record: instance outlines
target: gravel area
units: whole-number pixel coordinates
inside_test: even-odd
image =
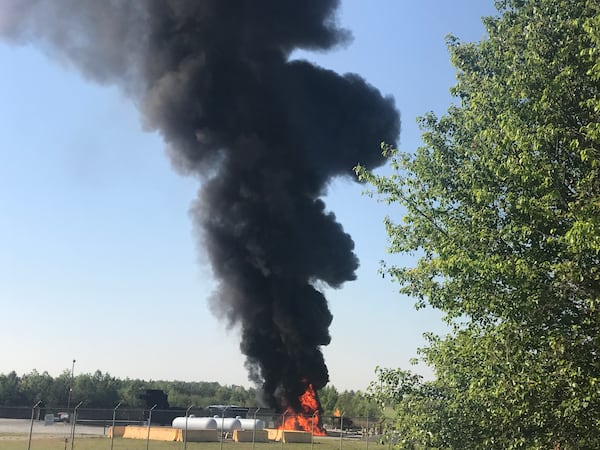
[[[65,423],[54,423],[47,425],[42,421],[34,421],[33,428],[33,434],[37,435],[39,434],[53,436],[70,436],[71,432],[71,424]],[[31,426],[31,421],[26,419],[0,419],[0,434],[28,434]],[[75,436],[90,435],[104,435],[108,432],[104,427],[84,425],[78,423],[75,428]]]

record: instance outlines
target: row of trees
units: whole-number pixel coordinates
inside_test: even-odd
[[[319,396],[325,415],[331,416],[336,415],[342,415],[352,417],[363,417],[376,418],[381,416],[381,409],[378,403],[374,401],[371,396],[364,392],[360,391],[346,391],[340,392],[333,386],[326,386],[318,392]]]
[[[401,206],[402,222],[385,219],[392,252],[421,255],[414,267],[385,266],[381,268],[399,283],[401,292],[417,298],[417,308],[429,305],[444,312],[452,331],[445,337],[430,335],[428,345],[420,351],[423,360],[435,370],[436,378],[428,382],[403,369],[379,369],[379,379],[371,389],[381,403],[395,406],[398,444],[400,448],[477,449],[485,448],[570,449],[600,449],[600,4],[597,0],[497,0],[498,16],[483,19],[489,37],[478,43],[460,43],[454,36],[448,39],[451,60],[457,70],[457,83],[452,92],[458,101],[441,119],[431,113],[420,119],[424,145],[415,152],[403,152],[384,146],[385,153],[391,158],[392,176],[379,176],[358,165],[358,177],[372,184],[388,203]]]
[[[72,378],[68,370],[54,378],[46,372],[42,373],[34,371],[19,377],[15,372],[0,375],[0,406],[25,406],[42,399],[45,405],[51,407],[64,407],[68,404],[70,388],[72,404],[85,399],[87,408],[111,408],[120,401],[125,407],[140,408],[145,406],[144,400],[138,397],[146,389],[160,389],[167,393],[170,405],[175,406],[222,404],[232,404],[248,406],[256,404],[256,392],[252,389],[234,385],[223,386],[215,382],[148,381],[136,379],[118,379],[100,371],[90,374],[78,374]]]
[[[0,406],[29,406],[42,399],[47,407],[64,408],[68,402],[71,388],[71,405],[85,399],[85,408],[113,408],[118,402],[122,402],[123,407],[142,408],[146,405],[139,395],[146,389],[159,389],[168,394],[169,405],[183,407],[191,405],[206,406],[213,404],[228,404],[251,407],[258,406],[257,393],[254,389],[236,385],[224,386],[216,382],[148,381],[136,379],[118,379],[100,371],[90,374],[79,374],[72,378],[68,370],[54,378],[46,372],[42,373],[34,371],[20,376],[13,372],[6,374],[0,374]],[[352,391],[338,392],[335,387],[327,386],[319,392],[325,415],[333,415],[336,410],[345,415],[377,417],[377,403],[369,401],[365,393]]]

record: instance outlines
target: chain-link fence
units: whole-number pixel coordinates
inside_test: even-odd
[[[290,444],[310,446],[321,445],[320,449],[364,449],[384,443],[385,421],[372,417],[318,416],[307,416],[288,414],[277,414],[270,410],[251,409],[242,417],[224,407],[220,415],[207,416],[206,408],[194,408],[160,410],[156,408],[144,409],[122,408],[120,404],[111,409],[85,408],[82,402],[70,408],[47,408],[37,404],[32,407],[0,407],[0,434],[20,435],[28,441],[28,450],[35,447],[40,439],[65,441],[65,448],[93,449],[105,447],[114,450],[140,448],[140,441],[145,441],[147,449],[153,444],[157,449],[170,448],[197,448],[211,446],[228,447],[239,450],[262,445],[277,443],[282,446]],[[97,439],[84,439],[92,436],[102,436],[106,438],[104,447]],[[210,423],[205,429],[197,424]],[[201,417],[211,420],[199,421]]]

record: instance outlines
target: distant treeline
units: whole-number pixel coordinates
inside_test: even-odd
[[[69,390],[71,389],[71,406],[85,399],[85,408],[113,408],[118,402],[122,402],[122,407],[137,408],[145,408],[145,402],[139,396],[147,389],[159,389],[167,393],[170,407],[185,407],[189,405],[204,406],[216,404],[226,404],[250,407],[261,406],[256,389],[235,385],[221,385],[216,382],[148,381],[137,379],[120,379],[99,371],[89,374],[78,374],[71,379],[70,371],[66,371],[56,377],[35,370],[19,377],[14,371],[7,374],[0,374],[0,406],[28,406],[42,400],[47,407],[65,407],[69,400]],[[334,386],[327,386],[318,392],[326,415],[333,415],[336,411],[347,416],[378,416],[378,410],[374,402],[369,402],[368,397],[360,391],[346,391],[339,393]]]

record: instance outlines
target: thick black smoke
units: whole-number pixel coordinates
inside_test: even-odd
[[[356,74],[342,76],[304,61],[288,61],[293,49],[327,49],[347,41],[350,35],[336,26],[334,14],[339,1],[335,0],[4,0],[0,1],[0,36],[16,43],[34,42],[49,54],[100,83],[118,83],[139,106],[146,125],[161,132],[175,166],[183,172],[200,174],[204,182],[193,211],[219,287],[213,298],[213,310],[241,328],[241,348],[246,356],[251,379],[262,385],[266,403],[276,408],[295,407],[308,382],[318,389],[329,381],[320,347],[331,342],[328,328],[332,319],[325,297],[314,285],[322,283],[335,287],[355,278],[358,261],[353,251],[354,243],[320,199],[332,177],[348,174],[357,162],[371,167],[384,163],[377,148],[380,141],[394,142],[399,132],[399,118],[391,98],[385,98]]]

